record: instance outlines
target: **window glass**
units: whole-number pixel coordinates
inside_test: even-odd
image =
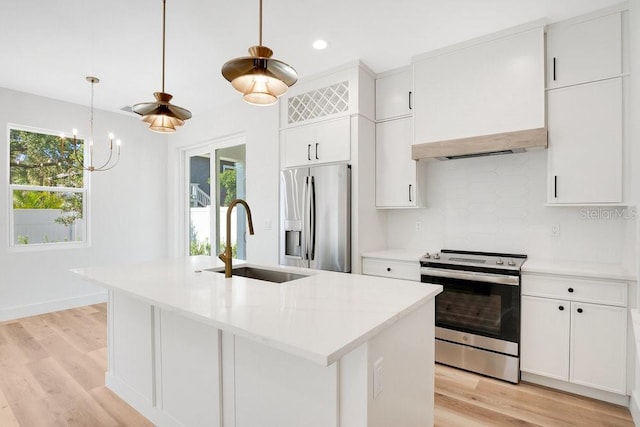
[[[81,166],[83,161],[83,139],[68,138],[52,133],[11,128],[9,132],[9,149],[10,192],[12,199],[10,214],[12,228],[11,246],[36,245],[43,245],[86,241],[86,190],[83,170]]]

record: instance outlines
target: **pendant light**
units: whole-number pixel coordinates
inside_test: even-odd
[[[105,163],[100,166],[95,166],[93,156],[94,141],[93,137],[94,123],[94,85],[100,81],[97,77],[87,76],[86,80],[91,83],[91,98],[90,121],[89,156],[89,163],[86,165],[83,160],[79,160],[77,149],[77,130],[73,128],[73,141],[72,148],[75,159],[77,163],[76,168],[86,170],[90,172],[105,171],[112,169],[118,164],[120,157],[121,143],[120,139],[116,141],[116,157],[114,162],[113,160],[113,153],[114,137],[113,133],[109,133],[109,155]],[[64,136],[61,136],[61,152],[64,152]]]
[[[163,0],[162,48],[162,91],[153,93],[157,101],[153,102],[135,104],[132,108],[132,111],[142,116],[141,120],[150,124],[150,130],[161,133],[170,133],[175,132],[177,126],[182,126],[185,120],[192,118],[191,112],[181,107],[171,104],[172,95],[165,92],[165,43],[166,11],[166,0]]]
[[[259,44],[248,49],[251,56],[236,58],[225,63],[222,68],[222,74],[238,92],[242,93],[245,102],[255,105],[270,105],[275,103],[278,97],[284,94],[290,86],[297,82],[297,74],[294,68],[283,62],[272,58],[273,52],[270,48],[262,45],[262,0],[259,1]]]

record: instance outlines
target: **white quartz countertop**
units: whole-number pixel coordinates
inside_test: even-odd
[[[414,249],[390,249],[378,251],[368,252],[362,254],[362,258],[372,258],[392,260],[414,262],[412,261],[419,262],[419,260],[427,251],[420,250]]]
[[[217,258],[204,256],[153,261],[136,265],[78,268],[71,271],[90,281],[115,291],[120,291],[163,309],[174,311],[192,319],[204,322],[222,330],[307,359],[324,366],[329,365],[415,309],[428,302],[441,292],[441,286],[378,277],[276,266],[260,267],[310,275],[300,279],[278,284],[236,276],[226,279],[223,274],[203,270],[223,265]]]
[[[522,267],[522,273],[534,273],[563,275],[578,276],[592,278],[633,281],[637,280],[637,275],[630,268],[617,264],[593,263],[553,260],[544,260],[532,258],[528,258]]]

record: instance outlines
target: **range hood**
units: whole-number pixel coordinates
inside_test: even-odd
[[[498,155],[522,152],[535,148],[547,148],[547,128],[537,128],[525,130],[457,139],[416,144],[412,144],[412,160],[418,160],[432,158],[443,160]]]

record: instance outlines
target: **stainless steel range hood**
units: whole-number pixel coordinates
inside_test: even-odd
[[[547,148],[547,132],[546,127],[526,130],[450,140],[421,143],[412,145],[412,159],[417,160],[432,158],[444,160],[507,154],[526,151],[535,148]]]

